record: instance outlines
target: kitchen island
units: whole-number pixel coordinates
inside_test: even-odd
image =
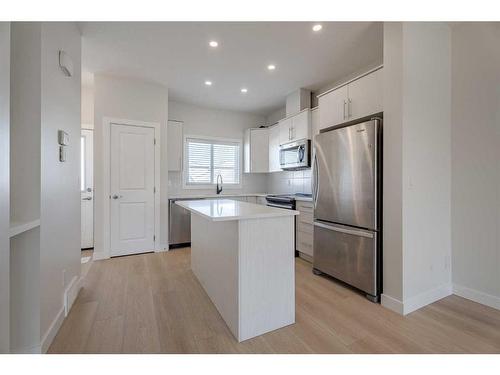
[[[191,268],[233,334],[239,342],[291,324],[295,323],[294,232],[294,217],[299,212],[226,199],[207,199],[203,200],[179,201],[175,203],[191,212]]]

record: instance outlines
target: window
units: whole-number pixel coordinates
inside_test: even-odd
[[[222,176],[224,185],[240,185],[240,141],[221,140],[186,137],[185,144],[185,184],[191,186],[199,186],[216,184],[218,174]]]

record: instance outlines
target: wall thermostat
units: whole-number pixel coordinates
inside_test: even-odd
[[[59,144],[64,146],[69,144],[69,135],[65,132],[62,130],[58,130],[58,142]]]

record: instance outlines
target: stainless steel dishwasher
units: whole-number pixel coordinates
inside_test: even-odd
[[[197,200],[203,198],[177,198],[175,199],[169,199],[169,248],[174,248],[190,246],[191,238],[191,215],[189,211],[175,204],[176,201],[183,200]]]

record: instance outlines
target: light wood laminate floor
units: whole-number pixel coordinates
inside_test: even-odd
[[[310,264],[297,258],[296,263],[296,324],[280,329],[241,343],[236,341],[190,269],[190,249],[181,249],[168,252],[139,255],[94,262],[84,282],[84,286],[49,350],[49,353],[500,353],[500,311],[486,307],[456,296],[451,296],[404,317],[368,301],[361,295],[327,278],[313,275]]]

